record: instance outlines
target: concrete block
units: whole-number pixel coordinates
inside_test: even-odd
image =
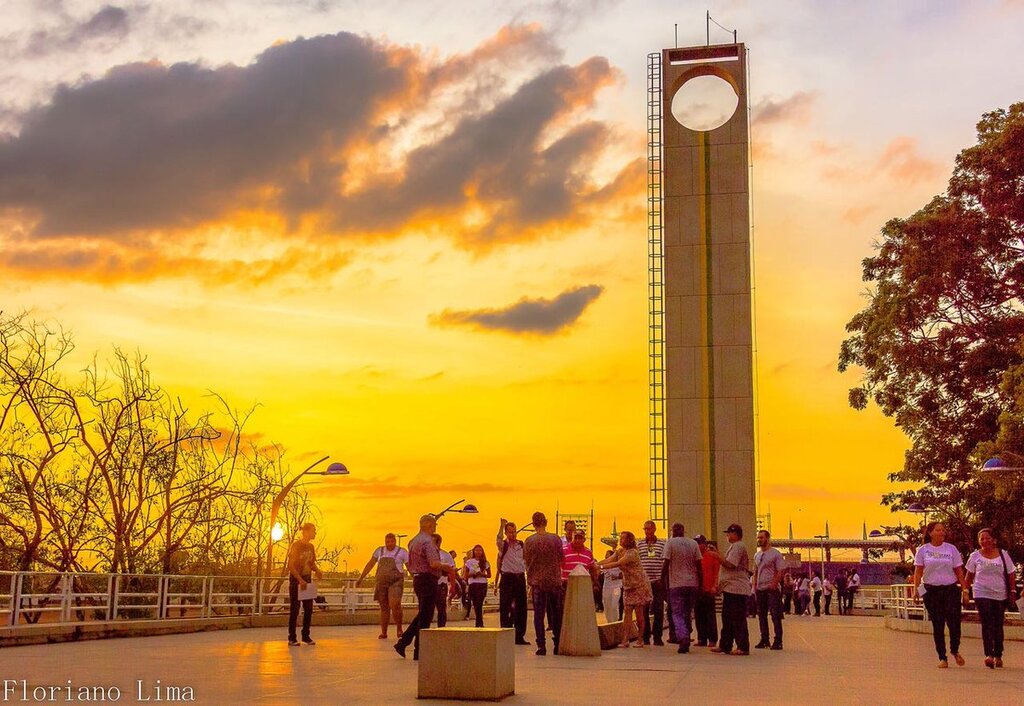
[[[598,630],[600,642],[600,647],[602,650],[613,649],[619,646],[622,641],[622,633],[624,624],[622,620],[615,622],[602,624],[598,626]],[[630,639],[634,639],[641,636],[635,621],[631,621]]]
[[[418,697],[477,700],[499,700],[515,692],[515,659],[514,630],[507,628],[447,628],[423,629],[420,633],[420,652],[418,666]]]

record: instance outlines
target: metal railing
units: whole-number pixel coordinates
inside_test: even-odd
[[[913,584],[895,584],[890,586],[889,607],[891,616],[902,619],[909,619],[913,616],[921,615],[923,619],[927,619],[927,614],[921,601],[917,599]]]
[[[208,576],[147,574],[106,574],[39,572],[0,572],[0,627],[19,627],[54,624],[81,624],[133,620],[155,620],[197,618],[220,618],[287,613],[289,608],[288,581],[286,577]],[[315,607],[321,610],[351,613],[361,610],[378,610],[372,587],[358,587],[354,579],[327,578],[318,583],[318,597]],[[415,609],[418,603],[410,587],[403,594],[403,607]],[[484,606],[493,607],[498,600],[488,591]]]

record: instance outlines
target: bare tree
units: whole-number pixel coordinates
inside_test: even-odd
[[[74,349],[70,337],[59,328],[28,321],[25,314],[7,318],[0,313],[0,456],[0,525],[5,553],[19,570],[29,570],[38,562],[48,560],[46,541],[53,527],[45,519],[57,509],[47,503],[58,501],[63,510],[63,498],[51,492],[62,457],[66,456],[75,439],[75,423],[72,397],[66,388],[57,366]]]

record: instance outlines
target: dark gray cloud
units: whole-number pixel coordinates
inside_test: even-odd
[[[128,9],[119,6],[107,5],[86,18],[73,18],[62,11],[60,23],[52,27],[35,31],[30,34],[21,51],[26,55],[32,57],[43,57],[59,52],[72,52],[98,41],[111,43],[123,39],[129,32],[135,17],[146,12],[148,8],[144,5]]]
[[[59,87],[48,101],[21,115],[17,132],[0,139],[0,210],[21,214],[35,238],[71,235],[135,242],[141,234],[189,229],[247,209],[276,215],[292,226],[311,222],[320,234],[390,235],[411,222],[439,217],[438,230],[467,247],[537,237],[557,222],[585,223],[587,207],[604,203],[635,187],[634,165],[628,165],[608,184],[594,184],[588,174],[611,138],[607,125],[579,120],[599,90],[617,77],[605,58],[594,57],[576,66],[558,65],[533,75],[511,92],[480,88],[480,72],[553,59],[551,39],[537,27],[509,26],[471,52],[439,61],[428,54],[345,33],[286,42],[267,49],[248,66],[142,63],[119,66],[97,79]],[[391,140],[395,116],[427,105],[440,86],[462,94],[462,109],[452,116],[449,130],[353,182],[347,161],[353,150],[369,151]],[[99,32],[117,26],[115,12],[89,30]],[[461,219],[472,210],[472,226]]]
[[[293,184],[318,182],[322,171],[336,176],[344,166],[324,161],[324,155],[340,150],[366,128],[378,102],[404,90],[410,71],[393,55],[364,38],[345,33],[286,43],[267,49],[249,67],[225,66],[213,69],[190,63],[170,65],[134,64],[118,67],[100,79],[58,89],[50,102],[27,113],[17,136],[0,142],[0,206],[26,209],[38,215],[37,235],[89,234],[108,235],[127,231],[192,226],[259,201],[268,186],[281,188],[295,199]]]
[[[603,124],[588,123],[575,127],[548,147],[542,144],[552,122],[578,108],[578,102],[591,96],[590,90],[610,80],[613,72],[604,58],[594,58],[577,67],[559,66],[533,78],[488,112],[463,118],[446,137],[415,149],[409,154],[401,180],[376,182],[356,196],[334,202],[338,228],[354,222],[361,228],[387,230],[423,213],[444,213],[465,206],[473,197],[494,207],[490,222],[474,236],[481,241],[510,237],[504,227],[513,223],[518,228],[568,216],[586,197],[588,187],[580,169],[601,150],[608,131]]]
[[[529,299],[525,297],[516,303],[502,309],[446,310],[430,317],[431,323],[437,326],[466,326],[483,330],[507,332],[517,334],[552,335],[570,327],[580,318],[587,307],[602,294],[603,287],[596,285],[588,285],[565,291],[553,299]]]

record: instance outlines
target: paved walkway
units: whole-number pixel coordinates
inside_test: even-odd
[[[695,647],[690,655],[677,655],[673,647],[607,651],[597,658],[536,657],[531,647],[518,648],[516,694],[502,702],[509,704],[634,704],[671,702],[722,704],[781,703],[970,705],[1024,703],[1024,643],[1008,642],[1005,669],[996,672],[983,667],[980,640],[966,639],[961,651],[968,660],[967,667],[938,670],[930,636],[887,631],[879,618],[790,618],[785,621],[786,649],[780,653],[756,650],[748,657],[720,656]],[[315,647],[287,648],[282,630],[256,629],[7,648],[0,652],[0,680],[18,680],[16,690],[7,696],[6,703],[21,703],[20,679],[34,685],[118,686],[123,693],[120,703],[136,703],[136,680],[144,679],[144,695],[154,696],[157,678],[165,692],[168,685],[192,687],[198,704],[399,704],[416,702],[417,663],[399,658],[371,626],[314,628]],[[750,623],[756,640],[756,620]],[[66,702],[62,691],[57,701]]]

